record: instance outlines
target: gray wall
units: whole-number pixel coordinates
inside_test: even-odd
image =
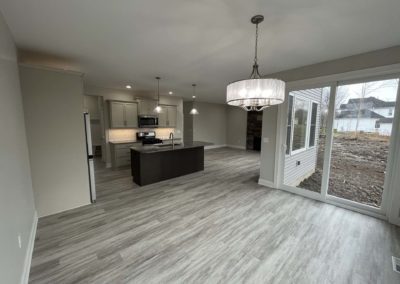
[[[194,140],[197,141],[208,142],[217,145],[226,145],[238,148],[245,149],[246,145],[247,112],[238,107],[234,107],[221,104],[195,102],[200,115],[190,115],[189,113],[193,106],[193,102],[184,102],[183,108],[184,114],[184,141],[190,142]]]
[[[215,145],[226,145],[226,131],[227,127],[226,120],[227,122],[226,107],[224,104],[218,104],[210,103],[196,102],[196,107],[199,112],[199,115],[195,115],[193,119],[193,136],[194,141],[199,141],[212,143]]]
[[[226,106],[227,112],[227,142],[228,146],[241,148],[242,149],[246,149],[246,141],[247,119],[247,112],[239,107]]]
[[[272,182],[274,181],[276,150],[276,142],[277,128],[276,128],[278,113],[278,106],[274,106],[268,108],[263,111],[262,138],[261,147],[261,156],[260,163],[261,161],[260,170],[260,179]]]
[[[0,261],[0,283],[19,283],[22,276],[27,252],[27,247],[34,219],[35,212],[26,136],[23,109],[15,47],[8,29],[0,13],[0,131],[1,135],[0,142]],[[22,247],[20,250],[18,243],[18,235],[21,235]]]
[[[351,56],[339,59],[324,62],[306,66],[271,74],[264,77],[272,77],[279,78],[287,82],[300,80],[335,74],[382,66],[400,63],[400,46],[396,46],[394,47],[388,48],[370,52]]]
[[[24,102],[25,115],[29,152],[31,164],[35,203],[39,216],[45,216],[84,205],[90,204],[88,171],[83,118],[83,84],[81,75],[20,66],[21,85]]]
[[[189,143],[193,142],[194,135],[193,132],[193,115],[190,114],[190,112],[193,106],[193,102],[183,102],[183,107],[184,127],[184,131],[183,139],[185,143]]]

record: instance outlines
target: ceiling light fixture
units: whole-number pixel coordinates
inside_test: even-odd
[[[193,97],[192,95],[193,100],[193,104],[192,108],[190,112],[190,114],[195,115],[199,114],[199,113],[195,107],[195,97],[196,99],[195,90],[196,84],[192,84],[193,90]]]
[[[157,81],[157,95],[158,93],[157,105],[155,109],[154,108],[154,112],[159,113],[161,113],[162,109],[160,105],[160,92],[159,87],[160,79],[161,79],[160,77],[156,77]]]
[[[133,87],[130,85],[126,85],[126,89],[131,89]]]
[[[172,95],[174,93],[171,91],[169,91],[169,95]]]
[[[279,104],[284,101],[285,91],[285,84],[282,80],[269,78],[262,78],[259,73],[257,60],[258,36],[258,24],[262,22],[265,18],[261,15],[257,15],[251,18],[251,23],[256,24],[255,54],[253,68],[253,69],[249,79],[237,81],[229,84],[227,87],[227,104],[241,107],[247,111],[261,111],[269,106]]]

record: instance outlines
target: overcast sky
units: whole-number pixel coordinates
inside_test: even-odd
[[[383,85],[383,87],[377,89],[369,93],[366,97],[374,97],[386,101],[396,101],[398,83],[398,79],[394,79],[390,80],[380,81],[368,83],[370,88],[374,88]],[[338,92],[346,92],[348,98],[345,102],[352,98],[359,98],[362,88],[362,83],[356,84],[341,86],[339,87]]]

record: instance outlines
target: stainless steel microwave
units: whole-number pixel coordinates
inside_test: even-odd
[[[139,116],[138,117],[138,122],[139,128],[157,128],[158,126],[158,118],[157,116],[145,115],[141,115]]]

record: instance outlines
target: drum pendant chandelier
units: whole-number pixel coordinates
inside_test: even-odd
[[[284,102],[285,92],[285,84],[282,80],[269,78],[262,78],[259,73],[257,59],[258,31],[258,24],[262,22],[265,18],[261,15],[257,15],[251,18],[251,22],[256,25],[255,55],[254,60],[253,69],[249,79],[237,81],[229,84],[227,87],[227,104],[241,107],[247,111],[261,111],[269,106],[279,104]]]

